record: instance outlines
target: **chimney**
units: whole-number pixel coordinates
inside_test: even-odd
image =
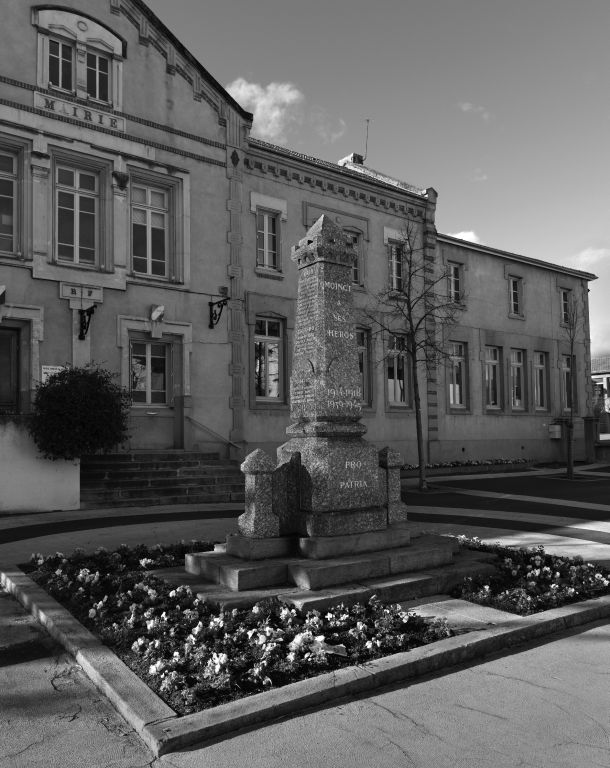
[[[348,164],[363,165],[364,159],[362,155],[356,153],[352,153],[338,161],[339,166],[344,166]]]

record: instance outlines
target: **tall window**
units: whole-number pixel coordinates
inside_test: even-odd
[[[344,234],[348,247],[353,249],[355,256],[352,275],[352,283],[359,285],[362,283],[362,273],[360,261],[361,257],[362,241],[361,234],[354,231],[344,230]]]
[[[370,334],[368,330],[364,329],[356,329],[356,338],[358,355],[361,392],[361,402],[365,405],[370,405],[372,401],[371,393],[370,362]]]
[[[17,166],[17,158],[9,153],[0,152],[0,251],[15,252],[16,220],[16,210],[17,202],[16,198]]]
[[[98,229],[99,181],[98,175],[91,172],[58,165],[56,171],[56,250],[58,260],[89,266],[95,265],[98,251]]]
[[[87,94],[92,98],[99,101],[108,102],[110,89],[110,73],[111,69],[110,60],[107,56],[100,55],[96,53],[88,52],[86,56],[87,82]]]
[[[573,361],[570,355],[561,355],[561,371],[562,393],[562,404],[564,410],[570,410],[575,404],[573,401],[573,393],[572,389],[573,383],[572,379],[573,375]]]
[[[534,390],[535,408],[538,410],[548,410],[547,393],[547,370],[546,353],[542,352],[534,352]]]
[[[254,343],[255,347],[254,363],[255,387],[256,399],[273,400],[279,401],[283,396],[282,367],[282,323],[278,319],[256,318]]]
[[[256,266],[268,269],[278,270],[279,266],[278,253],[279,231],[279,218],[278,214],[274,212],[264,211],[259,209],[257,212],[257,249]]]
[[[448,289],[448,296],[451,302],[459,303],[462,299],[463,284],[462,276],[463,268],[462,264],[452,262],[448,262],[447,267]]]
[[[168,400],[168,380],[170,345],[165,343],[158,342],[132,341],[130,345],[130,383],[131,395],[133,403],[153,405],[166,404]]]
[[[157,277],[168,277],[168,191],[138,184],[132,184],[131,191],[132,243],[132,262],[134,272]]]
[[[390,286],[391,290],[399,291],[403,291],[403,258],[404,252],[403,248],[400,244],[392,243],[389,246],[389,260]]]
[[[496,347],[485,347],[485,396],[486,407],[490,409],[499,409],[501,405],[500,349]]]
[[[522,316],[523,314],[523,303],[522,299],[523,283],[522,279],[517,277],[509,277],[509,311],[511,315]]]
[[[524,350],[514,349],[511,352],[511,366],[510,370],[511,382],[511,403],[512,409],[521,410],[525,408],[524,391]]]
[[[49,85],[70,92],[73,90],[74,47],[72,44],[63,42],[58,40],[49,39],[49,60],[48,64],[49,74]]]
[[[564,324],[568,324],[570,319],[571,293],[570,289],[561,289],[560,293],[561,305],[561,322]]]
[[[386,363],[386,371],[388,402],[391,405],[408,405],[410,398],[410,394],[408,390],[408,375],[407,362],[406,341],[403,336],[392,335],[389,340],[389,345]]]
[[[19,331],[15,329],[0,329],[0,411],[4,411],[15,412],[18,407],[18,400],[19,384],[18,379]]]
[[[465,344],[458,342],[452,342],[450,346],[449,391],[449,403],[452,408],[462,408],[466,407],[466,363]]]

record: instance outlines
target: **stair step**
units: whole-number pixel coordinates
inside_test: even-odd
[[[217,452],[205,453],[194,451],[188,451],[177,450],[173,451],[139,451],[126,453],[104,454],[89,455],[82,457],[82,462],[87,464],[106,463],[120,464],[156,461],[180,461],[189,460],[212,461],[221,461],[219,454]]]
[[[396,574],[436,567],[452,562],[456,544],[452,540],[437,536],[421,536],[410,546],[321,560],[294,557],[290,558],[274,558],[256,561],[246,561],[220,551],[188,554],[184,560],[187,573],[203,576],[208,581],[215,582],[235,591],[240,591],[272,586],[293,585],[305,590],[318,590],[337,585],[364,579],[390,577]]]
[[[225,607],[249,607],[261,600],[276,596],[283,602],[301,609],[323,611],[341,603],[349,607],[357,602],[366,603],[374,595],[385,602],[398,603],[432,595],[448,593],[467,576],[492,575],[496,569],[482,553],[461,550],[455,557],[454,562],[417,572],[402,574],[387,578],[365,579],[316,591],[302,590],[294,586],[257,588],[238,592],[203,579],[198,575],[187,573],[181,568],[161,569],[153,573],[175,585],[188,584],[200,600],[212,603],[218,603]]]
[[[141,488],[191,487],[214,488],[231,486],[233,490],[243,489],[244,483],[239,478],[230,476],[210,477],[206,476],[198,478],[190,477],[178,477],[174,476],[157,478],[159,477],[144,478],[140,476],[117,479],[108,478],[107,482],[101,479],[89,480],[81,480],[81,490],[96,491],[102,491],[106,489],[113,490]]]
[[[81,507],[90,508],[97,506],[135,506],[188,503],[244,502],[244,478],[237,463],[220,457],[217,452],[205,453],[196,451],[166,450],[162,451],[137,451],[132,453],[104,454],[84,457],[81,462]]]
[[[184,495],[157,495],[148,497],[114,498],[109,499],[96,497],[81,499],[80,509],[94,509],[102,507],[111,507],[115,508],[149,506],[168,506],[180,504],[225,504],[230,503],[242,506],[245,500],[243,492],[241,493],[203,494],[195,493]]]

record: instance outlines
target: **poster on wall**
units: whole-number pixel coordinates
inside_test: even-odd
[[[45,384],[49,378],[51,376],[59,372],[66,367],[62,365],[41,365],[41,383]]]

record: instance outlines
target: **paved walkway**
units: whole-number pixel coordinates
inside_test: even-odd
[[[0,592],[0,768],[61,767],[111,768],[214,766],[232,768],[272,766],[392,766],[482,768],[520,765],[561,768],[583,765],[610,767],[610,689],[608,685],[609,625],[601,622],[487,661],[337,705],[315,710],[203,747],[190,749],[155,760],[133,731],[94,688],[73,661],[55,645],[12,598]],[[610,503],[610,473],[605,465],[580,468],[578,481],[569,484],[548,471],[496,476],[433,478],[434,490],[425,495],[406,488],[411,517],[421,529],[472,535],[494,541],[531,546],[543,543],[548,551],[576,554],[610,564]],[[195,539],[222,540],[227,532],[235,530],[240,507],[232,505],[181,506],[4,515],[0,519],[0,566],[23,562],[34,550],[46,553],[84,548]]]

